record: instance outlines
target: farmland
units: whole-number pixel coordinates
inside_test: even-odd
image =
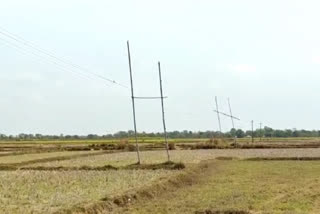
[[[212,159],[219,157],[231,157],[243,159],[247,158],[266,157],[320,157],[320,149],[227,149],[223,150],[174,150],[170,152],[171,156],[171,160],[175,162],[181,162],[189,164],[192,163],[198,163],[203,160],[207,160]],[[85,165],[88,166],[102,166],[107,165],[118,166],[122,166],[136,163],[137,161],[136,152],[120,152],[122,153],[106,154],[107,155],[90,156],[79,159],[64,160],[60,161],[54,161],[43,163],[38,163],[27,165],[29,166],[38,167],[36,166],[61,167],[72,167]],[[161,163],[166,161],[166,155],[165,151],[145,151],[141,153],[142,163],[146,163],[150,164]]]
[[[70,157],[74,156],[83,155],[97,154],[100,152],[92,151],[79,151],[75,152],[57,152],[43,153],[27,154],[23,154],[10,156],[6,156],[0,157],[0,163],[3,164],[17,164],[30,161],[42,160],[46,158],[46,159],[51,158],[55,159],[55,158],[59,159],[61,157]]]
[[[125,140],[131,143],[135,142],[135,138],[113,138],[111,139],[76,139],[64,140],[66,139],[58,140],[60,139],[55,140],[47,139],[19,140],[1,140],[0,143],[1,147],[5,146],[24,147],[41,147],[45,146],[49,147],[61,145],[61,146],[72,145],[78,145],[103,144],[115,144]],[[282,143],[291,143],[289,142],[297,143],[320,142],[320,137],[296,137],[294,138],[263,138],[261,142],[277,143],[281,142]],[[181,143],[193,143],[204,142],[209,140],[209,138],[170,138],[168,142]],[[164,143],[164,139],[155,137],[138,137],[138,144],[157,143]],[[251,138],[238,138],[239,143],[247,143],[251,142]],[[256,138],[254,142],[260,142],[260,138]]]
[[[164,170],[151,171],[131,170],[126,171],[90,171],[86,172],[80,171],[73,171],[69,172],[57,171],[44,172],[40,171],[0,171],[0,190],[1,194],[0,201],[0,213],[53,213],[63,209],[67,209],[83,203],[87,204],[96,202],[105,197],[120,194],[133,188],[138,188],[144,185],[150,185],[152,182],[169,174],[169,172]]]
[[[319,196],[320,182],[319,176],[320,162],[303,162],[289,161],[279,162],[275,161],[269,162],[235,161],[218,161],[211,165],[206,174],[207,178],[192,186],[186,186],[175,191],[169,191],[163,194],[162,197],[155,200],[143,201],[130,208],[121,209],[118,213],[315,213],[319,213],[320,205],[320,194]]]
[[[147,1],[75,1],[10,0],[2,2],[0,9],[0,53],[1,57],[0,88],[0,214],[237,214],[320,214],[320,129],[318,119],[320,104],[318,91],[320,76],[320,31],[318,27],[320,1],[241,1],[237,0],[225,1]]]
[[[0,147],[11,148],[10,152],[6,151],[6,155],[0,156],[0,213],[7,213],[153,213],[213,213],[217,211],[225,214],[229,210],[234,210],[251,213],[317,213],[320,209],[319,188],[320,148],[276,148],[280,145],[295,144],[311,145],[317,143],[318,139],[282,139],[282,141],[267,141],[260,144],[275,145],[275,148],[253,148],[195,149],[185,149],[176,142],[176,149],[170,151],[171,161],[185,167],[174,168],[169,164],[164,164],[167,160],[166,152],[163,148],[163,142],[151,143],[139,143],[150,147],[140,152],[142,165],[137,165],[137,155],[135,151],[128,151],[126,147],[105,147],[99,149],[69,150],[65,148],[89,148],[88,145],[97,144],[97,141],[80,142],[36,143],[6,142],[0,143]],[[200,141],[178,141],[182,144],[193,145],[212,144],[208,142]],[[111,143],[117,146],[122,145],[120,141]],[[238,143],[247,144],[249,142],[242,141]],[[227,146],[233,142],[224,142]]]
[[[132,146],[135,144],[135,140],[131,138],[119,139],[121,138],[116,138],[112,139],[100,139],[96,140],[84,139],[62,140],[18,140],[20,141],[12,140],[0,140],[0,156],[5,156],[9,154],[23,154],[66,151],[79,151],[102,150],[120,150],[126,147]],[[179,149],[198,149],[204,147],[219,148],[223,149],[228,148],[245,148],[243,149],[252,148],[320,148],[320,138],[314,137],[308,138],[264,138],[260,140],[259,138],[255,139],[254,143],[251,142],[251,138],[239,138],[236,144],[233,144],[234,140],[230,138],[225,138],[223,141],[218,138],[217,142],[212,143],[210,139],[206,138],[193,138],[189,139],[181,138],[169,139],[169,143],[175,145]],[[141,150],[148,150],[163,149],[165,144],[164,139],[160,138],[141,137],[137,139]]]

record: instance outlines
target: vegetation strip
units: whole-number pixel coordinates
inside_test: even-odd
[[[218,211],[214,210],[207,210],[203,211],[196,211],[195,214],[249,214],[251,213],[247,211],[235,210],[227,210],[223,211],[219,210]]]
[[[185,165],[182,163],[168,162],[164,162],[166,163],[154,164],[139,164],[141,165],[135,164],[121,167],[117,167],[110,165],[100,166],[94,167],[90,166],[70,167],[60,167],[62,166],[54,167],[45,167],[41,166],[33,167],[26,167],[6,166],[0,166],[0,170],[10,171],[19,170],[28,170],[49,171],[65,171],[80,170],[84,170],[88,171],[89,170],[96,171],[117,170],[164,170],[177,170],[184,169]]]
[[[257,157],[253,158],[248,158],[243,160],[254,161],[291,161],[289,160],[296,161],[319,161],[320,159],[320,157]]]
[[[237,157],[221,156],[222,157],[217,157],[214,159],[219,160],[236,160],[253,161],[319,161],[320,159],[320,157],[260,157],[248,158],[242,159]]]
[[[10,169],[11,168],[16,168],[30,164],[40,163],[44,163],[48,162],[57,161],[67,160],[79,158],[84,157],[94,156],[98,155],[102,155],[112,153],[114,153],[114,151],[101,151],[103,152],[99,152],[90,154],[79,154],[68,156],[53,157],[47,158],[36,159],[22,162],[16,163],[4,164],[0,164],[0,170],[5,170],[6,168]]]
[[[15,156],[29,154],[38,154],[58,152],[62,152],[65,150],[57,149],[49,149],[43,150],[45,149],[40,150],[34,149],[36,150],[23,150],[13,151],[9,153],[1,154],[0,152],[0,157],[9,156]]]
[[[294,144],[244,144],[224,143],[217,144],[208,142],[207,143],[191,144],[177,144],[177,147],[184,149],[198,150],[201,149],[278,149],[305,148],[320,148],[320,143],[314,143]]]
[[[8,152],[10,153],[6,153],[0,154],[0,157],[10,156],[14,156],[22,154],[26,154],[26,153],[12,152]]]
[[[202,162],[191,167],[174,176],[164,180],[158,181],[160,182],[142,188],[137,190],[133,190],[121,195],[110,198],[106,197],[99,202],[91,204],[76,206],[71,209],[63,209],[55,214],[75,213],[80,214],[78,213],[92,214],[110,212],[118,210],[135,203],[141,201],[158,197],[165,193],[169,191],[174,191],[181,188],[199,183],[200,183],[206,174],[210,173],[214,170],[218,170],[218,166],[214,167],[210,167],[211,165],[215,165],[215,161],[202,161]]]

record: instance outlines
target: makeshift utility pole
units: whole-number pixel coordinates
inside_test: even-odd
[[[164,104],[163,95],[162,82],[161,69],[160,62],[158,62],[159,75],[160,87],[161,102],[162,110],[163,127],[164,129],[165,140],[167,153],[168,161],[170,161],[169,147],[167,137],[166,126],[165,119]]]
[[[217,96],[215,96],[216,109],[217,113],[218,120],[219,126],[220,138],[222,134],[221,126],[220,115],[218,105]]]
[[[260,121],[260,143],[262,140],[262,123]]]
[[[227,117],[231,118],[232,124],[233,129],[235,127],[234,124],[234,119],[237,120],[241,121],[240,120],[240,119],[236,117],[235,118],[232,114],[231,107],[229,99],[228,100],[229,105],[230,115],[219,111],[218,106],[217,97],[215,97],[216,107],[218,109],[214,110],[213,111],[217,113],[217,114],[219,125],[220,132],[222,135],[221,131],[221,127],[220,114]],[[236,135],[234,139],[235,141],[236,143]]]
[[[240,119],[234,116],[232,116],[228,114],[215,110],[212,110],[215,112],[219,114],[223,114],[222,115],[227,117],[231,117],[236,120],[239,120],[240,122]]]
[[[133,118],[134,125],[135,139],[136,149],[137,153],[138,163],[139,164],[141,163],[140,156],[138,141],[137,136],[136,118],[135,107],[134,93],[133,86],[132,69],[131,62],[130,49],[129,45],[129,41],[127,41],[128,58],[129,62],[130,81],[131,83],[131,96],[132,100]]]
[[[252,119],[251,124],[252,131],[251,135],[252,139],[252,143],[254,143],[254,138],[253,129],[253,125],[254,121]]]
[[[231,120],[232,124],[232,128],[235,130],[234,122],[231,108],[230,100],[228,97],[228,103],[230,115]],[[237,137],[235,133],[234,140],[235,145],[237,142]]]
[[[232,123],[233,130],[235,128],[234,123],[232,112],[230,103],[230,99],[228,97],[228,102],[230,114],[231,118],[230,116]]]

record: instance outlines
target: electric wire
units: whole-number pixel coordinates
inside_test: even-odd
[[[93,76],[102,80],[107,81],[111,83],[128,89],[128,87],[116,81],[101,75],[92,72],[88,69],[82,67],[63,58],[57,56],[51,52],[50,52],[39,47],[32,42],[26,40],[20,36],[17,35],[10,32],[2,27],[0,27],[0,34],[9,38],[23,45],[28,47],[53,59],[68,66],[82,71]]]
[[[34,57],[38,60],[42,62],[51,64],[55,66],[59,69],[65,71],[81,76],[91,80],[97,80],[93,78],[92,77],[82,73],[78,72],[76,72],[53,61],[48,60],[47,58],[43,58],[42,56],[37,54],[33,52],[28,51],[21,47],[0,37],[0,40],[6,45],[14,49],[19,52],[28,56],[28,55],[32,55]],[[109,85],[105,83],[108,87]]]

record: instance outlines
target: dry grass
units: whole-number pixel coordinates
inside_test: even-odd
[[[1,170],[8,171],[20,170],[24,170],[51,171],[73,171],[77,170],[94,171],[118,170],[181,170],[185,168],[185,164],[181,163],[177,163],[170,161],[166,162],[157,164],[133,164],[125,166],[120,167],[110,166],[112,165],[96,166],[91,166],[69,167],[65,167],[57,166],[59,167],[51,166],[22,167],[10,166],[4,166],[0,167]]]
[[[124,194],[129,190],[138,189],[147,185],[157,184],[158,179],[182,173],[178,171],[158,169],[159,170],[124,170],[129,166],[137,162],[136,152],[123,152],[121,153],[105,154],[75,158],[68,160],[60,160],[41,163],[31,163],[25,166],[32,167],[71,167],[80,168],[84,166],[91,170],[49,171],[26,170],[8,171],[0,171],[0,213],[52,213],[64,209],[69,209],[91,203],[96,204],[101,198],[108,198]],[[271,162],[265,165],[263,161],[236,161],[224,161],[228,167],[222,171],[221,177],[212,177],[212,186],[203,186],[202,192],[209,197],[205,204],[199,204],[196,210],[201,211],[208,209],[220,209],[220,207],[210,207],[210,196],[218,200],[221,195],[226,201],[235,196],[231,194],[224,197],[224,192],[228,191],[229,180],[235,175],[242,179],[240,186],[234,186],[238,188],[247,184],[249,189],[251,184],[260,185],[251,182],[264,178],[265,182],[275,174],[284,170],[284,174],[280,174],[271,185],[277,185],[277,180],[285,176],[287,183],[292,177],[291,170],[300,173],[308,172],[310,176],[315,176],[311,172],[318,173],[319,162],[311,162],[307,165],[291,165],[291,162]],[[214,150],[170,150],[171,160],[177,163],[195,164],[203,160],[213,159],[219,157],[234,157],[243,159],[250,158],[275,158],[279,157],[286,158],[320,158],[320,153],[320,149],[236,149]],[[99,152],[82,151],[78,152],[57,152],[0,157],[0,163],[7,164],[23,163],[28,161],[85,154],[93,154]],[[166,150],[159,151],[145,151],[141,152],[142,163],[150,165],[167,162]],[[94,169],[110,165],[124,169],[120,170],[98,171]],[[204,191],[214,188],[217,181],[221,181],[221,192],[217,188],[218,194]],[[201,198],[200,190],[191,189],[196,197]],[[270,177],[263,174],[265,166],[269,171]],[[303,179],[308,182],[306,175],[298,180],[303,185]],[[269,187],[269,183],[261,183],[265,188]],[[251,192],[246,195],[249,204]],[[263,208],[258,204],[254,207],[258,210]],[[222,199],[220,206],[225,209],[230,207],[223,207]],[[231,208],[243,208],[239,205]],[[163,200],[164,208],[168,205]],[[260,190],[251,194],[259,194]],[[189,194],[187,190],[182,195]],[[148,208],[153,209],[154,204]],[[228,178],[227,183],[222,183]],[[190,194],[190,199],[194,196]],[[314,185],[318,187],[318,183]]]
[[[0,151],[0,156],[7,156],[13,154],[15,154],[15,152],[9,151]]]
[[[94,203],[103,198],[122,194],[127,191],[134,188],[139,188],[143,186],[148,185],[162,177],[173,175],[178,171],[154,170],[156,171],[136,170],[123,170],[119,171],[44,171],[0,171],[0,213],[52,213],[62,209],[67,209],[81,204]]]
[[[218,165],[209,165],[209,169],[213,167],[214,169],[219,168],[210,174],[206,174],[205,180],[197,184],[186,186],[175,191],[169,191],[156,198],[139,202],[128,208],[119,210],[117,213],[143,214],[152,213],[162,214],[169,213],[218,213],[222,214],[226,213],[287,214],[313,214],[320,213],[320,181],[319,177],[320,163],[317,161],[217,161]]]
[[[174,150],[170,151],[171,160],[175,162],[192,163],[198,163],[203,160],[213,159],[219,157],[231,157],[244,158],[267,157],[320,157],[320,149],[233,149],[231,150]],[[60,166],[64,167],[95,166],[99,166],[110,165],[118,167],[133,164],[137,162],[136,152],[124,152],[122,153],[118,153],[95,156],[81,158],[70,160],[59,161],[55,161],[44,163],[39,163],[28,165],[34,167],[39,166],[56,167]],[[142,163],[151,164],[164,163],[167,159],[165,151],[145,151],[141,153]]]
[[[0,157],[0,164],[13,164],[31,161],[41,159],[59,157],[63,157],[76,155],[89,154],[93,154],[99,152],[97,151],[74,151],[66,152],[68,151],[64,151],[62,152],[50,152],[42,153],[26,154],[10,156],[6,156]]]
[[[137,189],[133,189],[129,191],[124,194],[113,197],[108,197],[97,203],[90,204],[79,206],[74,207],[71,209],[66,210],[62,210],[58,213],[96,214],[109,213],[122,213],[122,209],[126,209],[130,206],[140,202],[147,201],[160,197],[164,194],[168,192],[173,192],[183,188],[197,184],[204,178],[213,171],[216,171],[219,166],[217,167],[216,161],[204,161],[199,164],[193,166],[179,173],[171,174],[165,178],[162,178],[157,181],[152,183],[151,185],[147,185]],[[215,167],[208,167],[214,165]]]

